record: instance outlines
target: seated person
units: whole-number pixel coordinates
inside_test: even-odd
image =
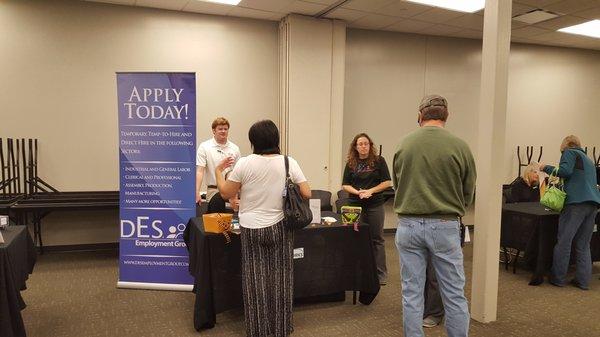
[[[529,202],[540,202],[539,176],[538,163],[533,162],[527,165],[522,173],[521,177],[516,178],[510,185],[510,189],[506,195],[506,203]]]
[[[216,193],[213,197],[208,204],[207,214],[214,213],[234,213],[238,211],[239,205],[239,200],[236,196],[228,200],[231,208],[227,207],[226,202],[221,196],[220,193]]]
[[[227,207],[226,200],[223,199],[220,193],[216,193],[210,200],[208,204],[207,211],[208,214],[215,213],[237,213],[239,206],[239,198],[237,194],[233,197],[228,200],[229,204],[229,207]],[[225,174],[225,179],[227,179],[229,174]]]

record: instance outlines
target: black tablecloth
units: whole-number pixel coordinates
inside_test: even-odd
[[[5,337],[9,337],[26,336],[24,324],[21,316],[21,312],[26,306],[20,294],[20,291],[26,289],[26,281],[29,275],[33,270],[36,259],[36,254],[31,237],[25,226],[10,226],[1,232],[5,242],[6,243],[0,244],[0,336]]]
[[[338,223],[330,226],[310,226],[295,233],[294,243],[295,253],[303,252],[303,258],[294,258],[294,300],[310,298],[313,300],[318,296],[331,299],[341,299],[336,294],[341,294],[343,300],[345,291],[360,291],[359,302],[369,305],[380,291],[369,228],[366,224],[361,225],[358,232],[354,231],[352,226],[342,226],[339,221],[339,215],[325,211],[322,216],[333,216],[338,218]],[[201,216],[189,220],[184,237],[190,256],[189,271],[195,279],[194,289],[196,296],[194,315],[194,325],[197,330],[214,327],[216,320],[216,314],[242,305],[241,266],[241,242],[238,234],[231,234],[231,243],[227,244],[223,235],[209,233],[205,235]]]
[[[527,202],[523,203],[504,204],[502,208],[501,231],[501,247],[514,248],[525,252],[525,260],[528,266],[532,268],[534,274],[534,278],[546,275],[549,271],[551,267],[553,255],[553,248],[557,240],[558,221],[559,213],[548,210],[538,202]],[[600,232],[595,232],[592,237],[591,245],[592,261],[600,261]],[[574,261],[574,250],[572,250],[572,261]]]

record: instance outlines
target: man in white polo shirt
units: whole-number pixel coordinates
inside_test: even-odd
[[[235,163],[241,156],[240,151],[238,146],[228,140],[228,133],[230,125],[227,119],[219,117],[213,121],[212,126],[213,137],[201,143],[197,150],[197,157],[196,162],[197,166],[196,179],[196,203],[201,203],[200,190],[203,180],[207,186],[207,192],[206,201],[209,202],[212,197],[218,192],[216,185],[215,173],[215,168],[225,157],[232,157]],[[231,168],[224,172],[226,175],[231,169]]]

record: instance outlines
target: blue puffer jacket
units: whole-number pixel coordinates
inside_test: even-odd
[[[564,179],[564,189],[567,194],[565,204],[576,204],[586,202],[592,202],[600,205],[600,193],[597,187],[597,180],[595,167],[592,161],[581,148],[569,148],[564,150],[561,156],[557,175]],[[551,174],[554,169],[553,166],[548,165],[544,167],[544,172]]]

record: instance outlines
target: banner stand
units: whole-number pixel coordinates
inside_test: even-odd
[[[124,282],[118,281],[117,286],[118,288],[129,289],[135,289],[158,290],[163,290],[178,291],[191,292],[193,289],[193,285],[181,284],[175,284],[153,283],[131,282]]]
[[[193,278],[189,272],[189,257],[183,234],[190,218],[196,216],[195,191],[196,163],[196,100],[195,73],[117,73],[119,133],[120,187],[120,232],[119,255],[119,279],[117,284],[118,288],[189,291],[193,288]]]

